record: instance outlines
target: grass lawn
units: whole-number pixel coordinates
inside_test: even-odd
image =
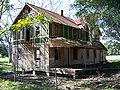
[[[12,69],[11,66],[13,64],[9,63],[9,59],[7,57],[5,58],[0,58],[0,72],[11,72]]]
[[[120,55],[118,56],[112,55],[114,56],[106,56],[107,61],[110,62],[120,62]]]
[[[0,90],[56,90],[53,88],[51,88],[44,86],[37,85],[25,83],[15,82],[10,81],[6,80],[1,80],[0,78]]]
[[[0,79],[0,90],[56,90],[54,88],[46,86],[32,84],[17,82],[10,81],[8,80],[4,80]],[[7,58],[0,58],[0,73],[5,72],[11,72],[12,70],[12,66],[11,68],[12,64],[10,62],[9,64],[9,59]]]

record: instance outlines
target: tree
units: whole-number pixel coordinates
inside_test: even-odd
[[[104,35],[103,39],[106,39],[108,41],[108,45],[107,45],[108,47],[110,43],[113,43],[109,46],[113,47],[113,46],[117,49],[118,49],[119,52],[120,48],[120,0],[75,0],[75,4],[71,5],[77,9],[77,11],[76,15],[79,17],[81,16],[86,18],[86,20],[90,25],[90,27],[93,31],[96,30],[96,27],[102,28],[103,30]]]

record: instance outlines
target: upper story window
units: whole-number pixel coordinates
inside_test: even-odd
[[[73,34],[72,32],[73,38],[74,39],[76,39],[76,31],[77,30],[73,29]]]
[[[86,32],[86,41],[89,41],[89,32]]]
[[[50,37],[61,37],[63,34],[63,25],[62,24],[54,23],[49,23],[49,33]]]
[[[35,26],[36,30],[35,34],[37,34],[34,36],[38,36],[40,33],[40,27],[39,26]]]
[[[41,30],[40,25],[39,23],[36,23],[35,28],[35,34],[36,38],[40,33],[40,28]]]
[[[25,37],[25,41],[30,41],[30,28],[26,28]]]
[[[49,36],[52,37],[53,30],[52,27],[52,23],[49,23]]]
[[[83,37],[82,32],[82,28],[79,32],[79,37],[81,41],[82,39],[82,35]]]

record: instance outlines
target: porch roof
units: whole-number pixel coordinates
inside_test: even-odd
[[[80,42],[67,39],[63,38],[64,37],[60,37],[58,38],[53,38],[49,39],[49,46],[52,47],[79,47],[83,46]]]
[[[59,38],[50,38],[48,44],[49,42],[49,47],[77,47],[90,48],[99,49],[103,49],[107,51],[107,50],[101,42],[92,42],[91,44],[88,42],[84,42],[80,41],[79,43],[79,41],[75,41],[67,39],[62,37],[57,37]]]

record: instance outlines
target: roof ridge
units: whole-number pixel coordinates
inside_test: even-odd
[[[53,11],[51,11],[47,9],[45,9],[41,7],[31,4],[27,3],[28,5],[35,6],[36,7],[44,10],[50,12],[57,14],[61,16],[61,15]]]
[[[49,14],[49,12],[54,13],[60,16],[62,15],[59,14],[53,11],[51,11],[47,9],[45,9],[43,8],[32,4],[26,3],[27,4],[32,5],[30,6],[34,6],[43,10],[48,11]],[[70,18],[65,16],[61,16],[63,17],[68,20],[72,22],[77,25],[73,20],[73,19]]]

